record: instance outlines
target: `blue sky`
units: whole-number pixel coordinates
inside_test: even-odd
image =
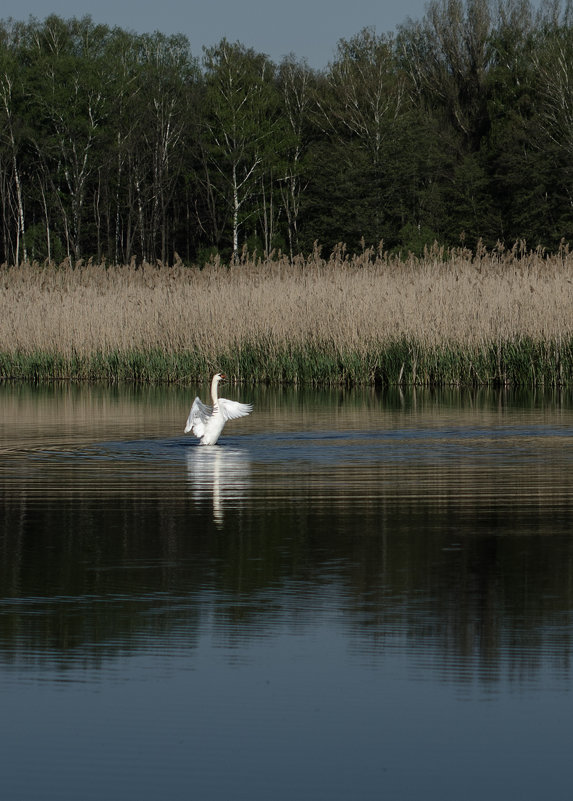
[[[89,14],[96,21],[138,32],[160,31],[167,34],[182,33],[189,38],[194,55],[201,56],[203,47],[215,44],[224,36],[231,41],[238,41],[268,55],[276,62],[291,51],[299,58],[306,58],[310,66],[319,69],[326,66],[332,57],[339,38],[349,38],[366,26],[373,26],[378,34],[391,31],[409,18],[420,19],[424,14],[427,0],[279,0],[155,0],[56,0],[1,0],[0,17],[26,21],[30,15],[42,19],[51,13],[67,18]]]

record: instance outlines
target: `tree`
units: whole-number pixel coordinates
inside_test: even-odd
[[[188,40],[183,36],[166,36],[157,33],[138,37],[137,96],[132,95],[136,123],[129,136],[132,179],[137,210],[142,259],[150,260],[155,256],[167,261],[169,248],[170,205],[183,170],[184,145],[189,119],[190,88],[197,79],[197,65],[190,53]]]
[[[491,37],[492,58],[488,76],[488,101],[490,128],[487,138],[482,145],[482,153],[489,179],[490,213],[497,214],[498,222],[491,235],[511,245],[518,239],[526,239],[541,243],[544,239],[543,187],[545,183],[544,168],[534,146],[538,115],[537,88],[538,83],[531,54],[537,46],[530,0],[505,0],[498,4]]]
[[[481,237],[487,245],[524,239],[552,247],[573,233],[573,0],[543,0],[536,14],[530,0],[430,0],[422,20],[403,24],[396,35],[378,35],[369,27],[339,42],[331,65],[318,73],[290,55],[277,66],[264,54],[225,40],[206,50],[200,66],[184,36],[141,35],[94,24],[90,18],[64,20],[52,15],[42,22],[0,23],[0,261],[49,258],[168,261],[178,252],[186,259],[202,259],[213,247],[237,260],[242,245],[269,254],[274,250],[311,251],[316,240],[329,249],[343,241],[351,252],[370,245],[421,251],[434,237],[447,244],[458,244],[461,233],[470,247]]]
[[[402,27],[400,41],[404,63],[412,81],[413,92],[428,106],[438,104],[442,112],[462,136],[467,150],[474,151],[478,150],[483,136],[487,133],[489,120],[487,112],[487,75],[492,56],[490,43],[491,19],[488,0],[467,0],[465,7],[462,0],[430,0],[423,22],[412,22]]]
[[[240,229],[256,211],[248,206],[260,183],[268,143],[276,129],[277,115],[273,113],[275,89],[274,82],[274,66],[267,57],[239,44],[231,44],[224,39],[218,45],[206,50],[204,60],[206,85],[203,145],[205,180],[212,220],[212,228],[218,246],[225,227],[225,222],[230,216],[231,226],[232,256],[236,259],[239,251]]]
[[[18,79],[18,66],[12,47],[5,46],[0,51],[0,162],[2,174],[5,178],[2,182],[1,193],[4,212],[2,216],[5,222],[11,218],[10,207],[15,206],[16,213],[15,240],[10,236],[9,228],[4,230],[5,252],[11,250],[13,262],[19,265],[21,252],[25,262],[27,259],[25,236],[25,220],[20,163],[21,137],[20,113],[24,98],[20,81]]]
[[[560,179],[554,184],[563,186],[566,194],[569,210],[573,207],[573,6],[569,1],[565,7],[562,20],[557,20],[554,7],[549,7],[550,17],[538,18],[546,23],[538,26],[543,33],[543,44],[535,49],[533,55],[533,63],[539,82],[539,106],[538,111],[539,125],[543,135],[543,146],[552,148],[559,166]],[[573,234],[573,226],[569,225],[569,234]]]
[[[99,139],[105,135],[105,122],[109,114],[108,92],[110,75],[105,55],[105,41],[110,31],[104,26],[94,26],[89,17],[65,22],[54,16],[47,18],[43,26],[32,29],[32,57],[34,61],[34,74],[30,76],[30,88],[32,105],[38,119],[33,140],[38,158],[42,165],[44,175],[50,183],[52,200],[58,204],[61,212],[69,256],[77,260],[82,256],[82,231],[88,185],[98,166],[96,160],[106,149]]]
[[[422,184],[424,194],[429,187],[443,214],[442,229],[450,241],[457,241],[460,235],[465,235],[468,242],[486,235],[489,198],[488,173],[482,159],[481,149],[490,129],[488,75],[493,55],[491,44],[492,23],[489,0],[431,0],[422,21],[408,23],[401,27],[398,37],[398,45],[402,67],[408,75],[408,93],[410,105],[418,113],[421,127],[430,132],[432,141],[426,148],[431,155]]]
[[[291,261],[300,247],[298,230],[302,195],[308,180],[305,170],[304,159],[308,149],[310,138],[310,117],[314,102],[314,75],[305,63],[298,62],[292,55],[284,58],[279,67],[278,82],[283,113],[287,122],[287,130],[284,141],[284,158],[279,183],[283,208],[286,216],[288,245]]]
[[[366,28],[349,40],[339,40],[336,56],[326,76],[327,92],[318,101],[324,132],[342,144],[352,142],[358,146],[358,150],[351,148],[348,153],[364,150],[366,160],[359,158],[359,171],[367,170],[367,175],[362,174],[362,191],[368,193],[367,203],[371,210],[369,217],[370,225],[363,232],[372,244],[377,244],[384,233],[383,224],[387,175],[387,152],[395,132],[398,119],[403,109],[404,81],[396,61],[393,36],[387,35],[377,36],[372,28]]]

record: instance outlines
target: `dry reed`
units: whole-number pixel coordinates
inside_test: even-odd
[[[181,380],[189,371],[208,372],[217,364],[244,378],[303,380],[299,361],[312,353],[306,372],[307,378],[316,370],[338,371],[340,380],[349,379],[349,366],[357,365],[354,380],[403,380],[425,383],[440,381],[486,383],[494,378],[505,381],[502,358],[515,343],[525,343],[531,352],[528,373],[534,379],[552,353],[557,361],[552,367],[556,380],[566,381],[563,356],[573,341],[573,256],[566,250],[550,258],[539,252],[496,251],[474,255],[465,249],[446,253],[436,247],[419,259],[412,257],[406,260],[369,251],[358,257],[346,257],[341,247],[326,260],[316,254],[291,264],[285,257],[267,261],[246,258],[228,268],[216,259],[204,268],[84,265],[75,267],[27,265],[0,268],[2,312],[0,319],[0,374],[11,375],[33,355],[48,354],[59,359],[59,372],[94,373],[83,377],[113,377],[109,359],[118,366],[126,354],[139,354],[140,377],[153,378],[154,367],[144,366],[146,356],[172,365],[161,377]],[[459,362],[457,370],[442,370],[444,358]],[[297,364],[280,365],[296,354]],[[107,366],[96,376],[98,359]],[[316,363],[323,357],[329,360],[329,367]],[[480,353],[488,362],[479,366]],[[380,376],[384,364],[389,375]]]

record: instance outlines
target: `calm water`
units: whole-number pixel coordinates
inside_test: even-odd
[[[229,424],[217,448],[199,448],[182,431],[195,390],[36,387],[0,385],[0,796],[3,801],[313,800],[562,799],[571,792],[573,740],[573,399],[572,395],[436,392],[283,392],[226,388],[225,396],[256,403],[252,417]]]

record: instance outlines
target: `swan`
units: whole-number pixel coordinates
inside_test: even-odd
[[[212,406],[204,405],[197,396],[193,403],[184,431],[189,434],[190,430],[200,440],[200,445],[216,445],[225,424],[229,420],[249,415],[253,408],[251,404],[245,404],[223,398],[218,398],[218,384],[227,377],[221,373],[216,373],[213,377],[211,385],[211,392]]]

